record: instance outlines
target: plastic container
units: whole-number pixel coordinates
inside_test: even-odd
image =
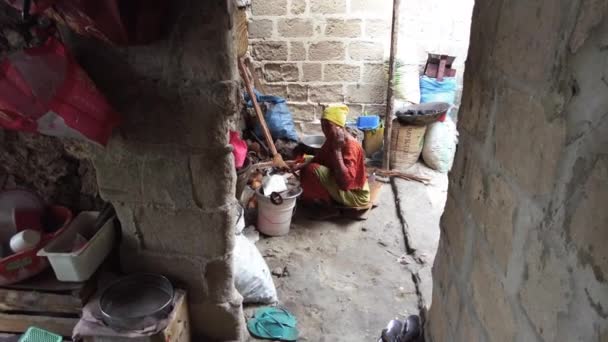
[[[364,130],[364,136],[363,147],[365,151],[367,157],[372,157],[374,153],[378,151],[382,148],[384,140],[384,128],[382,124],[379,127],[373,130]]]
[[[302,188],[298,188],[282,193],[282,203],[278,204],[273,203],[270,198],[265,196],[259,191],[256,192],[258,207],[258,212],[257,229],[264,234],[270,236],[281,236],[289,233],[292,218],[296,204],[297,197],[302,193]]]
[[[72,220],[72,212],[67,208],[59,206],[50,206],[43,217],[44,227],[45,228],[40,242],[35,248],[6,256],[0,260],[0,286],[8,285],[19,282],[36,275],[45,270],[49,265],[47,258],[36,255],[38,252],[64,231]],[[5,247],[7,251],[9,247]]]
[[[364,131],[369,130],[373,130],[377,129],[380,125],[380,117],[377,115],[365,115],[357,118],[357,128],[360,130]]]
[[[67,228],[64,232],[51,242],[43,249],[38,252],[38,255],[47,257],[53,269],[58,280],[69,282],[83,282],[90,278],[108,255],[112,249],[115,239],[115,232],[113,220],[110,220],[101,227],[98,231],[94,232],[94,224],[99,212],[81,212]],[[74,242],[78,237],[78,233],[88,239],[85,245],[73,252],[74,247]]]
[[[50,332],[36,327],[29,327],[27,331],[20,337],[19,342],[63,342],[63,337],[59,335]]]
[[[240,199],[244,189],[249,179],[250,173],[251,175],[252,164],[251,160],[249,156],[247,156],[242,167],[236,170],[237,176],[237,181],[236,190],[235,194],[237,199]]]
[[[242,233],[242,232],[245,228],[245,211],[243,207],[239,205],[237,211],[238,213],[237,218],[237,222],[235,228],[235,233],[238,234]]]
[[[41,230],[41,218],[45,210],[45,205],[38,195],[30,191],[22,189],[14,189],[0,192],[0,228],[0,240],[3,244],[19,231],[25,229],[30,229]]]
[[[18,253],[29,250],[33,249],[38,246],[41,240],[42,235],[40,231],[29,229],[25,229],[16,234],[10,239],[9,244],[11,249],[14,253]]]

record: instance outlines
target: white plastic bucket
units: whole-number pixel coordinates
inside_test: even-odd
[[[289,233],[292,218],[296,204],[297,197],[302,193],[302,189],[298,188],[284,193],[282,197],[283,201],[279,204],[274,204],[269,197],[264,196],[260,191],[256,192],[258,207],[257,229],[264,234],[270,236],[281,236]]]

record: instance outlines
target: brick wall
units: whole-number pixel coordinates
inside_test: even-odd
[[[386,78],[383,62],[388,59],[390,40],[390,26],[393,0],[254,0],[251,8],[249,28],[250,51],[267,92],[287,98],[297,121],[308,122],[319,119],[321,112],[320,104],[343,102],[349,105],[353,117],[365,112],[383,114],[386,97]],[[415,75],[409,80],[416,84],[420,67],[425,64],[427,52],[439,52],[459,55],[458,62],[462,70],[468,43],[468,33],[473,0],[467,0],[456,5],[448,0],[430,2],[403,0],[401,14],[402,26],[399,50],[400,59],[405,63],[408,75]]]

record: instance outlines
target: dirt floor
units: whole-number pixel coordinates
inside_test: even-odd
[[[368,221],[353,221],[341,219],[329,221],[319,221],[312,219],[315,213],[299,209],[293,221],[289,235],[283,237],[263,238],[257,242],[257,246],[273,272],[282,276],[273,276],[280,300],[280,306],[284,306],[297,316],[301,341],[376,341],[382,329],[391,319],[419,313],[420,307],[430,305],[431,284],[430,272],[439,237],[439,219],[445,203],[447,184],[447,175],[435,173],[419,165],[414,169],[418,173],[432,178],[432,183],[426,186],[417,182],[396,180],[384,185],[378,200],[378,207],[371,212]],[[248,318],[253,315],[253,308],[245,308]]]

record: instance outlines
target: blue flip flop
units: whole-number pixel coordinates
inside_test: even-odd
[[[272,307],[265,307],[257,310],[253,318],[247,322],[247,327],[252,336],[262,339],[285,341],[297,341],[299,333],[297,329],[297,320],[291,313],[284,309]]]

